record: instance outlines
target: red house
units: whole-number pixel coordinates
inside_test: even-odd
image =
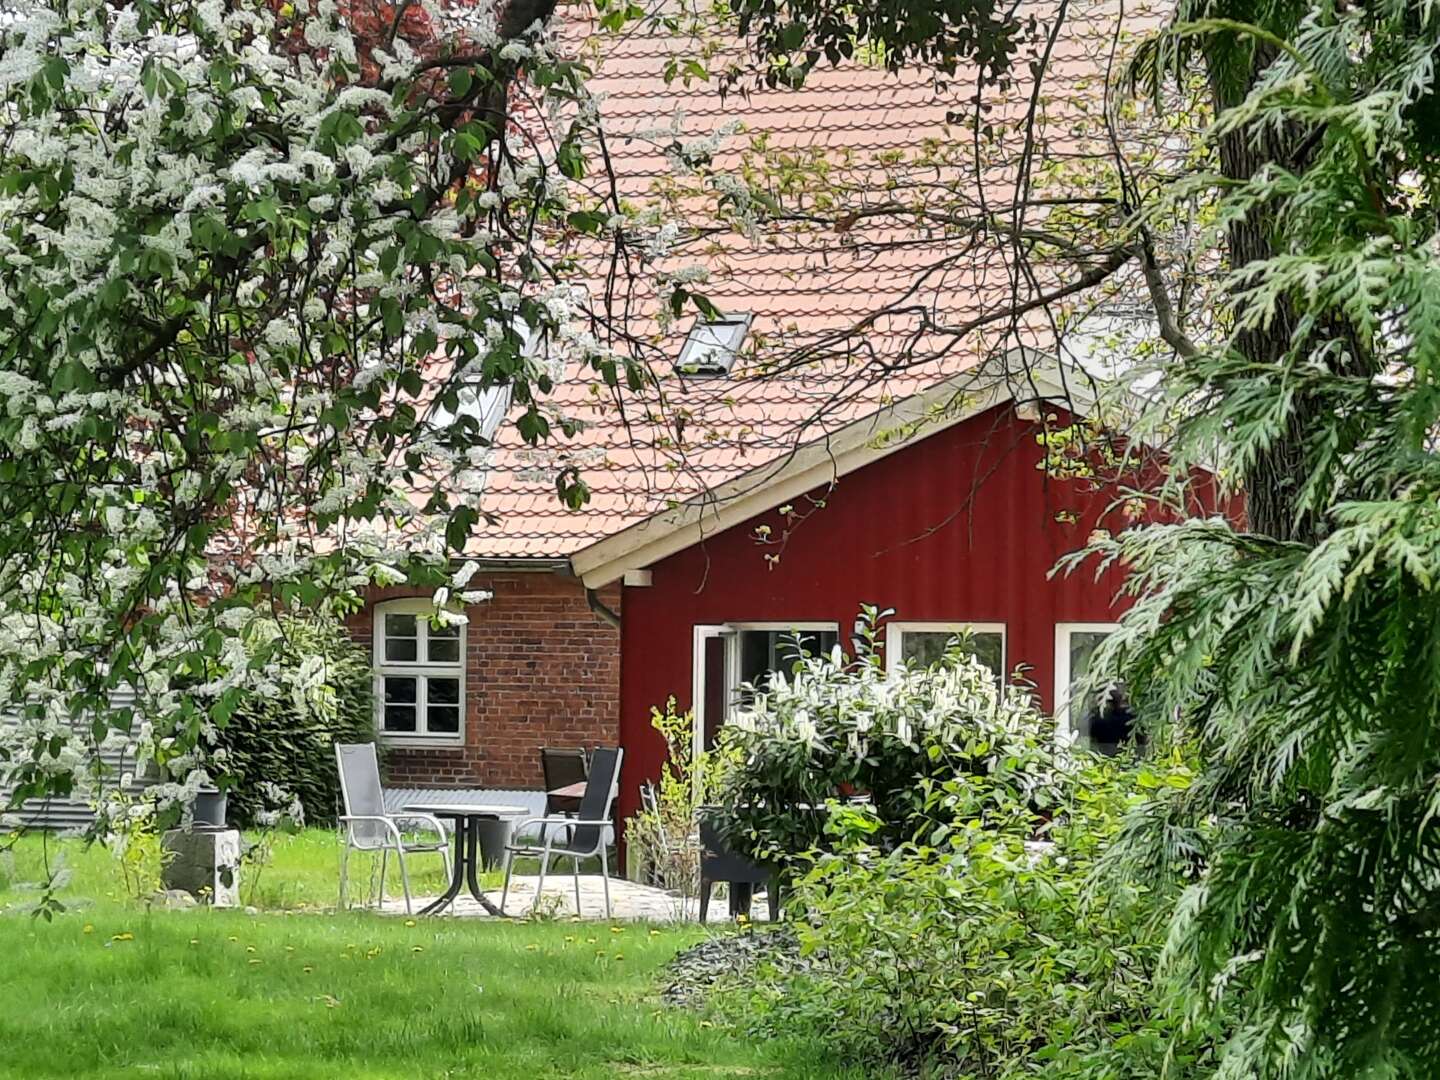
[[[664,752],[649,713],[672,694],[711,733],[723,720],[731,688],[781,662],[781,637],[800,629],[819,645],[848,644],[862,602],[896,609],[885,630],[890,656],[926,656],[964,628],[998,672],[1023,665],[1043,705],[1064,712],[1070,680],[1116,615],[1114,579],[1048,577],[1057,557],[1082,545],[1097,521],[1113,494],[1047,476],[1037,435],[1058,401],[1074,405],[1084,379],[995,370],[975,343],[938,345],[925,337],[912,299],[916,273],[937,257],[927,243],[896,243],[895,223],[848,214],[777,242],[736,232],[714,237],[698,258],[710,271],[703,290],[724,315],[716,321],[641,326],[660,385],[619,406],[582,377],[559,381],[553,404],[580,422],[580,434],[531,449],[500,428],[486,486],[496,524],[474,539],[475,586],[494,594],[468,611],[469,624],[439,635],[418,618],[425,599],[380,589],[353,628],[375,652],[380,723],[393,785],[539,789],[539,747],[623,743],[626,753],[620,812],[629,814]],[[754,88],[722,100],[710,87],[666,80],[676,44],[633,32],[594,63],[621,194],[639,204],[664,182],[675,145],[741,120],[740,148],[717,152],[720,165],[758,152],[818,163],[857,186],[899,173],[905,153],[950,137],[946,116],[954,103],[928,79],[859,65],[815,72],[802,90]],[[929,320],[961,324],[981,316],[1002,285],[991,267],[968,265],[927,296]],[[593,491],[589,507],[567,511],[554,498],[554,477],[563,468],[579,468]],[[764,373],[769,358],[801,354],[806,361]],[[940,175],[934,162],[915,166],[927,184]],[[1066,60],[1076,70],[1099,70],[1078,54]]]
[[[1109,496],[1077,481],[1046,478],[1036,405],[1020,401],[1002,379],[966,407],[930,424],[920,438],[876,446],[874,431],[925,411],[954,392],[947,384],[859,420],[796,454],[780,468],[763,467],[737,478],[715,495],[638,523],[575,553],[571,563],[589,588],[622,582],[620,738],[628,753],[621,813],[633,811],[640,783],[657,773],[665,749],[649,724],[650,709],[671,694],[696,713],[697,728],[712,737],[740,683],[756,679],[782,662],[786,639],[798,630],[819,648],[849,644],[862,603],[895,609],[882,631],[888,662],[935,657],[957,631],[970,631],[975,652],[1002,675],[1022,667],[1044,707],[1067,715],[1070,681],[1080,675],[1094,645],[1118,617],[1114,574],[1050,577],[1057,558],[1084,545],[1092,529],[1126,524],[1100,520]]]
[[[1046,475],[1040,411],[1064,393],[1058,381],[1029,377],[1019,401],[1012,380],[967,374],[857,417],[780,458],[770,458],[697,495],[574,547],[570,555],[480,560],[492,599],[468,610],[470,623],[439,638],[417,615],[429,601],[380,593],[355,628],[375,645],[382,725],[391,744],[391,783],[424,786],[536,789],[539,746],[620,743],[627,752],[620,811],[633,812],[641,783],[656,774],[665,748],[649,724],[650,710],[673,694],[708,736],[722,723],[734,688],[783,662],[784,640],[798,630],[818,647],[848,646],[862,603],[895,609],[883,627],[888,658],[932,656],[958,631],[969,630],[976,652],[1002,674],[1022,668],[1044,707],[1066,713],[1068,687],[1117,616],[1114,575],[1051,577],[1057,558],[1082,546],[1093,529],[1127,524],[1100,518],[1113,493]],[[885,438],[923,418],[923,427],[908,438]],[[546,506],[526,532],[542,532]]]

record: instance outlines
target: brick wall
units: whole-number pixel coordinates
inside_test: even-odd
[[[492,600],[467,610],[464,745],[418,749],[393,747],[386,750],[386,783],[395,786],[542,788],[539,747],[618,745],[620,676],[620,633],[590,610],[581,582],[549,572],[477,574],[466,587],[493,591]],[[425,594],[403,589],[375,590],[366,608],[349,622],[353,636],[368,650],[372,647],[373,605],[388,599]],[[617,586],[600,591],[605,605],[618,612],[621,592]]]

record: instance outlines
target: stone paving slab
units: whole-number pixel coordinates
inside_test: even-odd
[[[698,920],[698,901],[693,898],[687,900],[657,888],[628,881],[611,879],[610,888],[614,921],[672,922]],[[539,912],[550,917],[570,917],[576,914],[574,878],[563,875],[547,875]],[[530,913],[539,877],[517,875],[512,881],[505,909],[508,916],[523,917]],[[597,875],[581,875],[581,918],[589,920],[606,919],[602,878]],[[445,915],[460,918],[494,918],[465,891],[446,910]],[[729,921],[728,902],[717,891],[711,902],[707,920],[713,924]],[[752,903],[751,918],[762,922],[769,917],[764,892],[757,892]],[[405,915],[404,899],[392,897],[379,909],[386,915]],[[413,908],[417,912],[436,898],[432,895],[413,897]],[[498,906],[501,899],[501,890],[486,891],[486,898]]]

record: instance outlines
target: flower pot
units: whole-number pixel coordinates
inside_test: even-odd
[[[481,867],[486,870],[497,869],[503,862],[506,846],[510,841],[514,820],[501,818],[499,819],[478,819],[474,824],[479,843],[479,859]]]
[[[194,825],[215,828],[223,828],[226,824],[227,805],[228,799],[227,792],[213,788],[201,788],[196,794],[192,807]]]

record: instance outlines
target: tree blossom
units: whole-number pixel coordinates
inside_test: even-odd
[[[594,370],[608,387],[644,381],[629,359],[599,346],[572,283],[577,247],[629,227],[625,211],[583,180],[597,138],[581,67],[548,30],[554,0],[512,0],[504,6],[344,0],[16,1],[0,19],[0,276],[0,696],[10,720],[0,730],[0,791],[92,797],[101,806],[100,835],[110,828],[95,749],[116,728],[171,776],[158,790],[183,801],[209,778],[204,733],[226,722],[244,689],[270,681],[280,641],[248,632],[257,611],[349,611],[368,582],[448,585],[451,563],[480,523],[485,457],[493,435],[458,407],[461,393],[505,388],[519,435],[532,443],[567,425],[544,402],[562,372]]]

